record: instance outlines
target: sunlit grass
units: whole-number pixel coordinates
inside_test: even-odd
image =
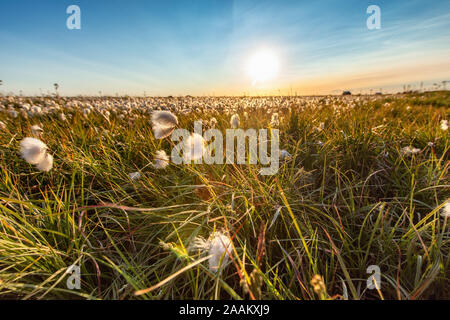
[[[0,297],[14,299],[297,299],[382,299],[417,299],[450,298],[449,261],[450,237],[448,221],[440,215],[440,209],[450,197],[449,163],[450,133],[439,128],[440,120],[450,118],[450,93],[443,92],[411,96],[371,98],[301,100],[293,98],[278,98],[271,107],[243,108],[252,98],[240,99],[236,106],[243,128],[268,128],[273,111],[280,115],[280,146],[293,156],[282,162],[279,172],[273,176],[258,176],[258,166],[242,165],[169,165],[165,170],[157,170],[149,165],[156,150],[164,149],[169,155],[173,144],[168,139],[154,140],[149,113],[135,111],[135,120],[112,113],[109,121],[97,111],[84,118],[81,112],[70,111],[72,118],[65,122],[52,115],[10,119],[5,111],[0,114],[0,118],[8,127],[0,133]],[[231,235],[233,246],[231,262],[222,272],[212,273],[197,252],[188,249],[196,236],[208,237],[214,230],[225,230]],[[37,123],[44,129],[41,139],[48,145],[54,157],[53,170],[42,174],[19,157],[19,141],[31,135],[30,126]],[[180,127],[192,130],[194,120],[216,118],[220,130],[229,129],[231,113],[202,109],[186,114],[177,114]],[[73,264],[81,265],[81,290],[68,290],[66,269]],[[381,287],[379,291],[366,289],[367,268],[371,264],[381,268]],[[316,273],[323,277],[327,292],[316,293],[310,283]],[[421,153],[406,156],[400,152],[406,145],[421,148]],[[138,170],[143,176],[134,182],[127,175]],[[64,98],[55,98],[62,105]],[[323,130],[316,129],[323,122]]]

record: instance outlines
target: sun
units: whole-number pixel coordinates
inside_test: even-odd
[[[276,55],[271,50],[265,49],[257,52],[249,59],[248,64],[248,74],[251,78],[254,84],[267,82],[275,78],[278,72],[279,66],[279,61]]]

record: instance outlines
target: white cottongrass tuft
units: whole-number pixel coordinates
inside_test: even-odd
[[[204,253],[208,252],[206,253],[211,257],[207,260],[209,261],[209,267],[210,271],[215,272],[219,271],[219,266],[221,266],[221,270],[228,263],[229,255],[231,255],[232,249],[232,245],[230,237],[219,231],[217,231],[212,234],[208,240],[204,240],[204,239],[200,237],[196,237],[192,246],[190,247],[193,249],[200,250]]]
[[[162,169],[166,168],[169,164],[169,158],[165,151],[163,150],[157,150],[155,154],[153,163],[152,164],[153,167],[157,169]]]
[[[401,149],[401,153],[404,155],[413,155],[418,153],[422,150],[420,149],[409,146],[408,146],[406,147],[405,147]]]
[[[59,113],[59,115],[58,116],[61,121],[66,121],[67,119],[64,113]]]
[[[129,178],[133,181],[137,180],[141,178],[141,174],[138,172],[133,172],[129,174],[128,173]]]
[[[90,113],[91,113],[91,109],[87,108],[83,109],[83,117],[87,119]]]
[[[445,131],[448,130],[448,120],[441,120],[440,125],[441,130]]]
[[[156,111],[152,113],[152,127],[154,135],[156,139],[162,139],[168,137],[173,131],[178,124],[178,120],[175,115],[168,111]]]
[[[32,116],[36,115],[40,115],[44,112],[42,112],[42,108],[38,106],[32,106],[30,109],[30,115]]]
[[[215,128],[215,127],[217,124],[217,119],[214,117],[212,117],[209,122],[210,129],[211,128]]]
[[[7,126],[6,125],[3,121],[0,121],[0,129],[2,130],[6,130]]]
[[[30,137],[26,137],[21,141],[20,146],[20,152],[22,157],[30,164],[36,165],[36,167],[38,170],[47,172],[52,169],[53,163],[53,156],[47,153],[47,149],[48,149],[47,145],[40,140],[35,138]]]
[[[445,217],[446,218],[450,218],[450,199],[448,200],[447,201],[442,209],[441,216]]]
[[[12,109],[9,109],[8,112],[9,116],[13,118],[17,118],[19,114],[16,110]]]
[[[21,149],[20,152],[23,158],[29,163],[35,165],[39,163],[44,159],[46,152],[48,148],[45,143],[40,140],[35,138],[27,137],[22,140],[20,144]]]
[[[40,171],[42,171],[47,172],[51,170],[53,166],[53,156],[50,154],[46,153],[44,157],[36,166],[36,168]]]
[[[238,128],[240,123],[240,119],[238,114],[234,114],[231,118],[230,123],[232,129],[236,129]]]
[[[183,151],[184,149],[183,158],[185,162],[189,162],[193,160],[197,160],[201,159],[206,149],[205,146],[205,142],[204,138],[200,135],[196,133],[192,133],[185,141]]]
[[[33,125],[32,127],[31,125],[31,130],[33,135],[35,136],[39,136],[39,134],[43,132],[43,129],[38,125]]]

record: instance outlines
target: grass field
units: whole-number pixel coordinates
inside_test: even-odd
[[[450,299],[450,222],[443,212],[450,195],[449,165],[450,133],[440,127],[441,120],[450,119],[450,91],[418,94],[381,96],[320,97],[152,98],[105,97],[77,98],[50,97],[44,98],[0,97],[2,129],[0,133],[0,299]],[[156,150],[172,151],[173,143],[170,139],[154,139],[150,115],[156,109],[171,110],[178,118],[178,127],[192,130],[194,120],[216,118],[219,130],[229,129],[232,114],[239,114],[241,128],[268,128],[273,113],[279,113],[280,148],[288,151],[292,156],[282,160],[277,175],[258,175],[259,165],[170,164],[164,170],[151,166]],[[206,253],[192,248],[192,244],[201,237],[206,240],[215,230],[231,237],[231,251],[221,257],[222,268],[217,273],[209,269]],[[46,144],[54,158],[53,169],[41,173],[20,156],[20,141],[35,134]],[[81,289],[68,289],[66,269],[72,265],[81,266]],[[367,289],[367,267],[378,265],[381,273],[379,289]],[[32,134],[31,125],[39,125],[44,131]],[[129,173],[140,172],[140,179],[130,179]]]

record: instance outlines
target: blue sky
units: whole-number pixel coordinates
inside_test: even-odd
[[[115,94],[146,95],[223,94],[231,95],[246,93],[261,94],[297,92],[301,94],[323,93],[336,93],[343,89],[362,90],[376,89],[395,90],[406,84],[417,85],[421,80],[427,85],[450,78],[450,1],[437,0],[379,1],[321,1],[283,1],[207,0],[203,1],[99,0],[72,1],[58,0],[0,0],[0,78],[5,82],[0,91],[33,94],[53,90],[52,83],[60,83],[60,93],[66,95],[89,94]],[[256,86],[245,72],[251,54],[267,48],[274,52],[281,65],[277,77],[266,83]],[[381,8],[381,30],[368,30],[366,26],[366,8],[373,3]],[[66,29],[66,8],[74,3],[81,8],[81,30]]]

